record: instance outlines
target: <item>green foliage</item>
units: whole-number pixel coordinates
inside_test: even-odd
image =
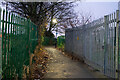
[[[65,40],[65,36],[59,36],[57,39],[57,47],[62,49],[63,50],[64,50]]]
[[[44,40],[42,44],[42,45],[46,46],[50,46],[55,44],[55,38],[45,37],[44,36]]]
[[[54,38],[54,34],[50,31],[45,31],[44,36],[47,37]]]

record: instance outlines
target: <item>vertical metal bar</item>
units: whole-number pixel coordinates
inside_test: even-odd
[[[4,55],[4,49],[3,51],[4,47],[4,20],[5,10],[3,10],[3,14],[2,25],[2,70],[3,70],[5,66]]]
[[[116,20],[117,18],[116,23],[117,23],[116,28],[116,38],[117,36],[116,40],[117,38],[116,43],[117,43],[116,46],[117,50],[116,48],[116,60],[117,62],[115,63],[119,65],[116,65],[116,69],[118,69],[118,73],[117,78],[119,78],[119,75],[120,71],[119,73],[120,65],[120,57],[119,59],[120,55],[120,52],[119,54],[120,50],[120,21],[119,23],[120,19],[120,0],[118,3],[118,9],[116,13],[117,13],[116,16]]]
[[[111,14],[109,15],[108,24],[109,36],[109,45],[108,43],[109,47],[109,50],[108,55],[109,53],[109,57],[108,62],[109,60],[108,68],[109,72],[108,75],[111,76],[111,23],[110,22],[111,18]]]
[[[106,65],[107,67],[106,62],[106,57],[107,53],[106,55],[107,49],[107,41],[106,43],[107,39],[107,16],[104,16],[104,23],[105,31],[104,40],[105,38],[104,43],[105,47],[104,52],[104,74],[106,74]]]
[[[116,78],[116,24],[115,26],[116,20],[115,21],[116,17],[115,19],[116,13],[114,11],[114,17],[113,15],[114,19],[114,25],[113,23],[114,27],[114,32],[113,30],[114,34],[113,33],[114,37],[114,43],[113,41],[114,47],[114,58],[113,56],[114,60],[114,73],[115,73],[114,77]]]
[[[114,74],[115,76],[114,69],[114,20],[113,16],[114,14],[111,15],[111,19],[112,25],[111,23],[112,30],[111,34],[112,32],[111,36],[112,40],[112,53],[111,57],[112,59],[112,64],[111,69],[112,67],[112,77],[115,78]]]
[[[91,30],[89,35],[91,36],[89,36],[90,40],[90,46],[89,44],[90,51],[90,61],[93,61],[91,59],[92,59],[91,55],[92,57],[92,46],[93,48],[92,43],[92,36],[91,32],[92,32]]]
[[[1,12],[1,7],[0,10],[0,80],[1,80],[2,74],[2,44],[1,46],[2,42],[1,43],[2,36],[2,30],[1,26],[2,28],[1,23],[1,15],[2,17]]]
[[[12,41],[12,55],[13,61],[12,59],[13,63],[13,66],[15,74],[16,74],[16,63],[17,63],[16,59],[15,46],[15,14],[13,14],[13,28]]]
[[[16,19],[16,26],[17,24],[16,31],[16,35],[18,35],[18,31],[19,23],[19,16],[17,14]]]
[[[108,39],[109,39],[108,47],[109,45],[108,49],[109,47],[109,53],[108,51],[109,56],[108,60],[109,62],[108,67],[108,71],[109,71],[108,75],[111,76],[111,68],[110,70],[111,62],[110,58],[111,56],[111,40],[110,36],[111,38],[110,33],[111,35],[110,26],[111,28],[110,23],[110,21],[111,13],[108,17],[108,25],[109,35]]]
[[[8,48],[7,48],[7,54],[9,54],[9,29],[11,29],[9,28],[10,27],[10,13],[8,14],[8,29],[7,29],[7,32],[8,32],[8,43],[7,43]],[[8,60],[8,61],[10,61]],[[8,62],[8,63],[10,63]]]
[[[7,48],[6,50],[7,46],[6,44],[7,40],[7,21],[8,15],[8,11],[6,11],[6,14],[5,18],[6,16],[5,25],[5,50],[4,48],[5,56],[5,63],[7,67]]]
[[[15,15],[15,37],[16,39],[17,29],[16,31],[17,23],[17,15]]]
[[[113,64],[112,66],[112,53],[113,55],[112,51],[113,53],[113,49],[112,46],[113,48],[112,42],[112,38],[113,40],[112,35],[112,14],[110,14],[110,76],[112,77],[114,74],[112,72],[113,69],[112,68]]]
[[[1,15],[2,17],[1,13],[2,9],[0,7],[0,36],[2,33],[1,29],[2,31],[1,24]]]
[[[113,43],[113,20],[112,22],[113,18],[113,14],[111,14],[111,20],[110,18],[111,22],[111,76],[113,77],[114,76],[113,69],[114,71],[113,66],[114,66],[113,63],[113,53],[114,55],[113,50],[114,49],[113,46],[114,46]]]
[[[18,42],[17,29],[18,26],[17,15],[15,15],[15,45],[14,43],[15,47],[15,51],[16,61],[15,66],[16,64],[16,71],[17,77],[19,74],[20,68],[19,65],[20,67],[19,60],[19,51],[18,50],[19,46]]]
[[[8,57],[7,61],[8,65],[7,63],[8,67],[8,74],[10,78],[10,66],[9,62],[10,60],[9,47],[9,31],[10,27],[9,29],[10,23],[10,13],[8,13],[8,22],[7,35],[7,39],[8,37],[7,42],[8,40],[7,45],[7,59]]]
[[[98,30],[98,53],[97,57],[98,61],[98,65],[100,65],[100,53],[101,55],[100,50],[100,30]],[[99,68],[102,68],[98,66],[98,69],[102,70]],[[100,26],[99,25],[99,27],[100,27]]]
[[[10,24],[11,22],[10,29],[10,62],[9,62],[11,67],[10,68],[10,75],[12,75],[13,71],[12,73],[13,68],[13,64],[12,66],[13,62],[12,63],[13,60],[12,55],[13,57],[12,51],[13,49],[12,44],[13,38],[12,40],[13,36],[12,34],[13,28],[13,14],[11,14],[11,18],[10,22],[11,20]]]
[[[107,57],[106,64],[106,75],[108,75],[109,77],[110,72],[109,74],[110,69],[109,71],[110,59],[109,61],[110,55],[110,45],[109,47],[110,43],[110,42],[109,36],[110,37],[109,33],[110,35],[109,31],[110,33],[109,28],[109,15],[107,15],[107,27],[106,25],[107,29],[107,35],[106,33],[107,38],[106,36],[107,40],[106,41],[107,43],[106,48],[107,46],[107,50],[106,54],[107,52],[106,59]]]
[[[28,52],[27,50],[28,54],[27,53],[28,57],[28,60],[30,57],[30,20],[28,18],[27,23],[28,21],[27,28],[28,26],[27,31],[28,43],[27,41],[28,47]],[[29,60],[28,61],[28,66],[29,64]]]
[[[94,55],[95,59],[95,63],[94,61],[95,68],[97,64],[97,30],[95,30],[95,54],[94,52],[95,56]]]
[[[13,43],[14,49],[14,53],[15,59],[14,57],[15,61],[15,65],[14,63],[16,71],[16,75],[18,76],[18,60],[17,55],[18,57],[17,48],[17,44],[16,46],[17,43],[16,30],[17,25],[16,20],[16,15],[14,13],[14,28],[13,26],[14,30],[13,32],[14,32],[13,36],[14,34],[14,45]]]
[[[116,13],[117,13],[116,16],[117,21],[115,22],[117,22],[116,29],[116,69],[119,70],[119,60],[118,62],[119,58],[119,51],[118,48],[119,50],[118,46],[119,47],[118,43],[119,45],[118,41],[119,43],[118,39],[119,41],[119,34],[118,36],[119,30],[118,31],[119,27],[119,22],[118,24],[119,20],[119,10],[117,10]],[[117,79],[119,76],[119,72],[116,77]]]

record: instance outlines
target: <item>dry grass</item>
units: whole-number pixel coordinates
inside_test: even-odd
[[[32,56],[32,59],[30,63],[31,63],[31,68],[30,66],[31,70],[30,68],[31,76],[31,78],[35,79],[36,78],[40,78],[41,80],[46,72],[46,64],[48,60],[49,57],[47,53],[42,46],[42,48],[39,48],[39,46],[37,46],[34,52],[34,56]],[[36,62],[32,63],[32,61],[33,60]]]

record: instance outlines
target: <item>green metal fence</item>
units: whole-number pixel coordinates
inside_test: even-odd
[[[64,49],[65,41],[65,36],[59,36],[56,41],[56,38],[44,37],[44,40],[42,44],[44,46],[52,46],[56,44],[54,43],[57,43],[57,47],[63,49]]]
[[[60,48],[64,49],[65,41],[65,36],[59,36],[57,39],[57,47]]]
[[[22,76],[23,67],[24,65],[29,66],[29,55],[34,52],[35,47],[37,44],[37,26],[31,22],[31,21],[27,19],[17,15],[4,10],[1,10],[0,8],[0,11],[1,15],[0,15],[2,19],[0,19],[1,20],[2,32],[2,77],[5,78],[11,78],[17,76],[19,78],[23,77]]]

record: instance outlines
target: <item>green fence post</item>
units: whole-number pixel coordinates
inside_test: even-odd
[[[4,47],[5,49],[4,49],[4,54],[5,54],[5,64],[7,69],[7,49],[6,49],[7,47],[6,45],[7,45],[6,43],[7,43],[7,17],[8,17],[8,11],[6,11],[6,16],[5,17],[6,17],[6,20],[5,20],[5,33],[4,34],[5,34],[5,43],[4,43],[5,44]],[[6,74],[6,75],[8,75]],[[6,77],[7,77],[7,76]]]
[[[30,20],[28,18],[27,23],[28,21],[27,28],[27,40],[28,50],[27,48],[28,52],[27,50],[28,54],[26,55],[28,55],[27,59],[28,57],[28,66],[29,64],[30,51]]]
[[[13,26],[12,28],[13,24],[13,14],[11,14],[11,18],[10,23],[11,24],[10,27],[10,62],[9,60],[10,66],[10,75],[12,79],[12,76],[13,66],[12,62],[13,64],[12,59],[13,61],[12,56],[12,30]]]
[[[4,49],[3,51],[4,47],[4,20],[5,10],[3,10],[3,14],[2,17],[3,15],[2,24],[2,70],[3,72],[5,67],[4,54]],[[4,73],[2,72],[3,77],[4,77]]]
[[[1,80],[2,74],[2,50],[1,46],[3,45],[1,45],[2,41],[1,43],[1,37],[0,38],[0,80]],[[2,35],[1,26],[1,7],[0,10],[0,36]]]
[[[7,42],[8,42],[7,45],[7,61],[8,73],[9,79],[10,77],[10,62],[9,64],[10,59],[9,46],[9,31],[10,27],[9,29],[10,23],[10,12],[8,15],[8,26],[7,30],[8,34],[7,32],[7,39],[8,37]]]
[[[14,71],[14,74],[13,74],[15,76],[14,74],[16,74],[16,63],[18,62],[16,61],[16,54],[15,54],[15,14],[13,14],[13,33],[12,33],[12,58],[13,60],[12,61],[13,62],[13,68],[15,69],[13,71]]]

